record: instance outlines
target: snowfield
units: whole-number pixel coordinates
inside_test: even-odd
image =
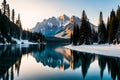
[[[35,43],[30,42],[27,40],[20,40],[13,38],[11,39],[17,42],[17,44],[23,44],[21,43],[26,44],[37,44]]]
[[[91,53],[92,54],[96,54],[103,55],[116,57],[120,57],[120,45],[114,45],[110,44],[112,45],[107,44],[97,45],[99,44],[96,44],[92,45],[85,45],[75,46],[71,45],[65,46],[63,47],[68,48],[72,50],[83,52]]]

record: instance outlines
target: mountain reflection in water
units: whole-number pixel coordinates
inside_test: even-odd
[[[104,78],[102,77],[107,73],[104,73],[104,72],[107,67],[107,72],[110,74],[107,76],[106,77],[110,76],[110,80],[111,79],[115,80],[116,79],[120,80],[120,58],[114,57],[110,57],[106,56],[98,55],[87,53],[74,51],[69,49],[66,49],[62,47],[64,45],[60,45],[58,46],[54,44],[50,44],[46,45],[38,44],[40,45],[27,45],[29,46],[23,45],[16,45],[0,46],[0,80],[2,79],[5,80],[15,80],[17,75],[18,78],[17,79],[19,79],[20,70],[22,62],[22,58],[23,60],[25,55],[26,55],[34,57],[37,63],[41,63],[44,67],[46,66],[50,68],[52,68],[56,70],[56,68],[60,70],[65,71],[63,73],[69,69],[71,74],[74,72],[72,71],[76,72],[76,70],[80,69],[79,72],[81,69],[82,78],[78,78],[80,79],[87,79],[92,78],[90,79],[95,79],[94,77],[90,78],[92,77],[87,76],[87,74],[92,67],[90,67],[92,63],[96,62],[97,60],[98,64],[92,66],[97,67],[96,65],[99,65],[99,68],[100,72],[98,72],[99,74],[100,79]],[[90,75],[95,74],[94,72],[91,72]],[[69,80],[69,77],[63,78]],[[31,65],[29,66],[35,66],[33,65],[35,64]],[[58,76],[62,77],[61,75]],[[47,74],[46,77],[48,77]],[[77,78],[73,78],[76,79],[78,79]],[[28,75],[29,77],[29,72]],[[49,79],[51,80],[50,77]]]

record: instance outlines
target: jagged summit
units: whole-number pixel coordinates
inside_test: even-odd
[[[63,21],[68,20],[70,20],[70,18],[65,14],[62,15],[58,18]]]

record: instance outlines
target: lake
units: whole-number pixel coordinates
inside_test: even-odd
[[[0,80],[120,80],[120,58],[116,57],[112,57],[100,55],[97,55],[83,52],[79,52],[64,48],[63,46],[67,45],[65,44],[51,44],[43,45],[39,44],[33,45],[27,45],[24,44],[20,45],[10,45],[4,46],[6,45],[0,46]]]

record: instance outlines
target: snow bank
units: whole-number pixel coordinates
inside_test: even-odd
[[[17,42],[17,44],[23,44],[21,43],[26,44],[37,44],[35,43],[30,42],[27,40],[20,40],[13,38],[11,39]]]
[[[77,46],[69,45],[64,47],[67,48],[78,51],[83,52],[85,52],[95,54],[105,55],[109,56],[120,57],[120,45],[110,45],[108,44],[100,45],[94,44],[96,45],[85,45]]]
[[[34,43],[36,42],[31,42],[28,40],[19,40],[15,38],[12,37],[12,40],[17,42],[15,43],[19,45],[20,44],[22,44],[22,46],[28,47],[28,45],[33,44],[33,45],[36,44],[47,44],[45,42],[43,43],[36,43],[38,42]],[[0,44],[1,45],[11,45],[13,43],[8,43],[6,42],[5,44],[1,43]]]
[[[25,44],[23,45],[29,44],[27,45],[32,44],[39,44],[37,43],[30,42],[27,40],[19,40],[15,38],[12,38],[12,40],[16,41],[17,44]],[[0,44],[1,45],[11,45],[11,43],[7,43],[7,41],[5,44],[1,43]]]

